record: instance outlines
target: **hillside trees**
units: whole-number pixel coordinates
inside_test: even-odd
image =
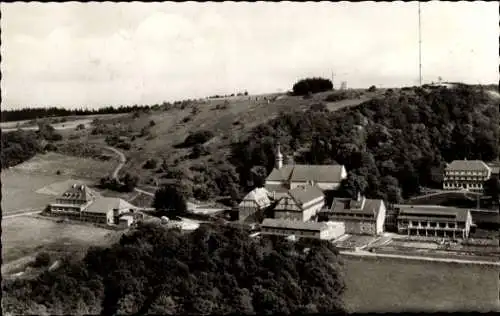
[[[302,79],[297,82],[293,85],[293,93],[296,95],[306,95],[310,93],[314,93],[327,91],[333,89],[333,85],[331,80],[318,77],[314,77],[312,78],[308,78]]]
[[[191,234],[184,234],[174,229],[168,230],[155,224],[141,224],[138,228],[122,236],[119,242],[108,248],[91,247],[82,261],[71,262],[52,272],[46,272],[34,280],[24,279],[2,281],[4,312],[58,314],[178,314],[209,313],[213,314],[244,313],[266,314],[295,313],[303,311],[342,312],[344,285],[341,263],[336,249],[329,243],[323,241],[301,240],[296,243],[290,243],[279,238],[252,239],[248,237],[249,231],[217,225],[202,226]]]
[[[1,157],[1,169],[14,166],[27,160],[33,157],[36,153],[40,152],[42,148],[37,136],[34,132],[30,131],[17,130],[12,132],[5,133],[1,133],[1,147],[2,149],[0,153]]]
[[[251,169],[258,165],[264,166],[269,174],[273,167],[276,144],[280,142],[283,154],[297,153],[297,163],[324,164],[333,161],[344,165],[351,175],[345,183],[344,191],[348,194],[353,194],[354,187],[362,190],[367,196],[395,202],[419,193],[421,186],[441,188],[443,170],[446,163],[456,159],[480,159],[486,161],[495,159],[499,153],[498,140],[500,136],[497,104],[473,86],[460,85],[455,88],[441,88],[429,90],[416,88],[400,93],[396,91],[389,95],[367,101],[357,107],[344,109],[334,112],[326,112],[312,108],[304,112],[298,111],[281,114],[276,118],[253,129],[248,138],[232,145],[231,163],[236,166],[243,187],[249,188]]]
[[[186,194],[182,190],[180,181],[175,184],[169,184],[165,185],[155,192],[153,207],[158,211],[167,216],[174,216],[182,214],[187,211],[187,205]]]

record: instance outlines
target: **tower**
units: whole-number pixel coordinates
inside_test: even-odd
[[[276,169],[281,169],[283,165],[283,156],[280,150],[280,144],[278,144],[277,147],[276,157],[275,166]]]

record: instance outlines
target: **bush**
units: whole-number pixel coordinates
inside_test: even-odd
[[[151,127],[155,126],[156,124],[154,120],[150,120],[149,125]]]
[[[44,148],[44,151],[51,151],[55,152],[58,151],[58,147],[51,143],[47,144]]]
[[[121,142],[115,145],[117,146],[115,147],[126,150],[130,150],[131,146],[131,144],[127,142]]]
[[[144,169],[155,169],[157,167],[157,163],[156,159],[151,158],[150,160],[149,158],[143,166]]]
[[[78,124],[76,128],[76,130],[84,130],[85,129],[85,125],[83,124]]]
[[[375,92],[376,91],[376,87],[377,86],[373,85],[368,88],[368,92]]]
[[[33,264],[33,267],[44,267],[46,266],[50,263],[51,259],[50,254],[46,252],[41,252],[37,254],[35,260]]]
[[[293,91],[294,95],[306,95],[310,93],[315,93],[327,91],[333,89],[333,85],[331,81],[332,80],[317,77],[302,79],[295,83],[293,87]]]
[[[191,134],[186,138],[184,142],[184,146],[189,147],[193,146],[197,144],[202,144],[206,142],[215,136],[213,132],[206,130],[202,130],[204,131],[198,131]]]

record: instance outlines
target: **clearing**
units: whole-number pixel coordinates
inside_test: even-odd
[[[499,277],[500,269],[476,265],[433,262],[387,258],[357,257],[343,257],[344,263],[346,285],[345,302],[349,312],[363,313],[376,312],[407,312],[414,311],[418,312],[455,311],[500,311],[499,294]]]

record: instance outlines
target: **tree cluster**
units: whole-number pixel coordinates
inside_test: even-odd
[[[301,111],[282,113],[275,119],[256,127],[247,139],[233,144],[231,162],[237,169],[242,187],[250,190],[251,170],[254,166],[264,166],[268,174],[272,170],[275,158],[274,153],[278,140],[284,153],[298,153],[298,163],[315,164],[339,163],[346,166],[349,175],[342,187],[346,195],[359,191],[373,198],[382,198],[392,203],[419,193],[421,186],[441,188],[445,163],[458,159],[478,159],[489,161],[499,156],[499,120],[498,105],[479,88],[460,84],[454,89],[441,88],[428,91],[418,88],[401,93],[397,92],[365,102],[359,106],[334,112],[317,111],[313,108],[305,112]]]
[[[208,130],[202,130],[200,131],[194,132],[187,136],[183,143],[183,147],[191,147],[198,144],[203,144],[214,137],[214,133]]]
[[[179,231],[151,224],[142,224],[132,233],[123,235],[118,243],[109,248],[90,248],[82,261],[65,263],[59,270],[44,273],[35,280],[6,280],[2,283],[4,312],[18,314],[152,314],[169,315],[192,314],[254,314],[327,313],[344,312],[342,296],[345,287],[342,276],[342,265],[335,248],[328,242],[312,240],[301,240],[295,244],[278,238],[248,238],[249,231],[223,226],[203,226],[191,234],[183,234]]]
[[[14,166],[31,158],[43,149],[35,132],[29,131],[19,130],[7,133],[1,133],[1,169]]]
[[[333,89],[333,85],[331,80],[318,77],[314,77],[312,78],[308,78],[302,79],[297,82],[293,86],[293,95],[306,95],[321,92],[328,91]]]
[[[101,178],[99,183],[99,187],[103,189],[107,189],[120,192],[132,192],[137,185],[139,179],[137,175],[133,175],[129,173],[125,173],[121,178],[117,179],[108,176]]]

